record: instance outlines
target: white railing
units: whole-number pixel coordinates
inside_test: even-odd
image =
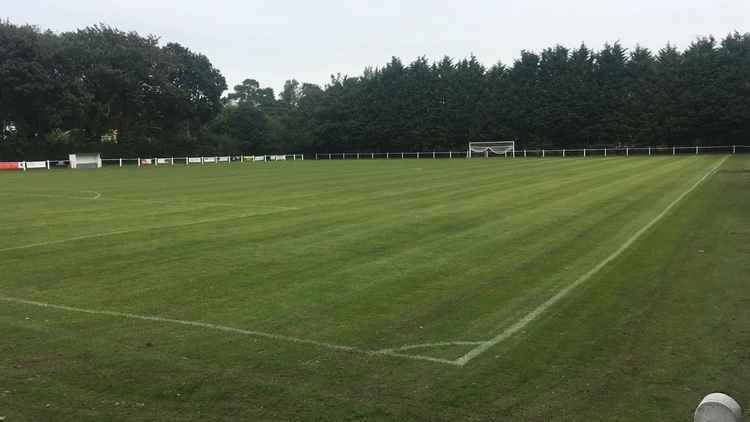
[[[552,157],[570,157],[574,156],[583,157],[600,156],[604,157],[617,156],[646,155],[650,156],[661,155],[677,155],[711,153],[726,153],[731,154],[750,153],[750,145],[730,145],[728,146],[700,146],[646,147],[614,147],[592,148],[574,148],[552,149],[543,148],[531,149],[517,149],[501,155],[493,155],[497,157],[517,158],[524,157],[537,157],[541,158]],[[428,151],[426,152],[386,152],[374,153],[370,152],[328,153],[315,153],[315,160],[363,160],[386,159],[450,159],[474,157],[483,157],[481,153],[470,154],[466,151]]]
[[[722,146],[623,147],[542,149],[517,149],[498,156],[507,158],[588,157],[630,156],[635,155],[647,156],[668,155],[698,155],[708,153],[722,153],[731,154],[750,153],[750,145],[728,145]],[[305,160],[304,154],[279,154],[275,155],[262,155],[204,156],[129,158],[102,158],[102,165],[123,167],[133,165],[140,167],[146,166],[205,165],[228,165],[234,162],[249,162],[288,161]],[[482,157],[481,153],[470,154],[465,151],[389,152],[380,152],[318,153],[314,154],[315,160],[359,160],[392,159],[455,159],[473,157]],[[69,160],[38,160],[36,161],[0,161],[0,170],[15,170],[48,169],[70,166]]]
[[[244,155],[222,156],[196,156],[174,157],[132,158],[102,159],[103,163],[110,165],[114,164],[120,167],[130,164],[134,164],[138,166],[163,166],[186,165],[209,165],[230,164],[234,162],[279,161],[289,161],[304,160],[304,154],[284,154],[282,155],[270,155],[248,156]]]
[[[132,166],[142,167],[149,166],[202,165],[228,165],[234,162],[281,161],[289,161],[304,160],[304,154],[278,154],[274,155],[246,156],[246,155],[223,156],[150,157],[146,158],[139,157],[137,158],[101,158],[102,166],[112,167],[113,166],[121,167]],[[70,167],[70,160],[39,160],[37,161],[0,161],[0,170],[17,170],[46,169]]]
[[[429,152],[406,152],[364,153],[315,153],[315,160],[348,160],[371,159],[427,159],[450,158],[466,158],[466,151],[459,152],[455,151],[431,151]]]

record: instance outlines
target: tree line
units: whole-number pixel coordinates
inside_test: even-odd
[[[100,25],[58,35],[49,31],[42,32],[33,26],[18,26],[5,22],[0,24],[0,159],[61,157],[70,152],[87,150],[111,154],[135,155],[139,153],[166,154],[176,151],[191,151],[199,147],[200,142],[210,142],[203,132],[223,109],[222,94],[226,89],[225,79],[206,57],[176,43],[159,46],[159,38],[123,32],[111,27]]]
[[[0,25],[0,159],[62,156],[68,152],[88,150],[113,155],[215,154],[306,152],[361,152],[463,150],[469,141],[517,140],[520,147],[574,147],[662,145],[711,145],[745,143],[750,131],[750,34],[732,33],[718,41],[711,36],[698,38],[682,52],[670,44],[655,52],[639,46],[629,51],[618,43],[606,44],[601,48],[552,46],[540,52],[523,51],[512,65],[483,66],[474,56],[459,60],[447,57],[433,62],[422,56],[407,64],[395,57],[382,67],[367,68],[357,77],[334,75],[324,87],[289,79],[279,94],[250,78],[228,92],[224,77],[205,56],[173,42],[160,46],[159,39],[100,25],[60,34],[5,22]]]

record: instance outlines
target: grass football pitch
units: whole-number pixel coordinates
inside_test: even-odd
[[[452,160],[328,161],[48,171],[0,174],[0,415],[6,421],[576,421],[687,421],[703,395],[721,390],[750,405],[750,157],[717,155],[692,157]]]

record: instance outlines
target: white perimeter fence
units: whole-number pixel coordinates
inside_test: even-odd
[[[151,158],[132,158],[128,159],[124,158],[111,159],[107,158],[102,158],[103,166],[110,166],[115,165],[121,167],[128,165],[146,166],[203,165],[230,164],[237,161],[241,163],[248,162],[288,161],[304,160],[304,154],[284,154],[286,155],[230,156],[198,156],[176,157],[161,158],[157,157]]]
[[[304,160],[304,154],[287,154],[283,155],[237,156],[205,156],[183,157],[161,157],[139,158],[102,158],[102,167],[110,167],[115,166],[119,167],[132,166],[142,167],[151,166],[170,166],[181,165],[185,166],[206,165],[228,165],[232,163],[280,161],[289,161]],[[42,160],[40,161],[22,161],[0,162],[0,170],[17,170],[46,169],[70,167],[70,160]]]
[[[691,155],[710,154],[731,154],[750,153],[750,145],[731,145],[725,146],[639,147],[617,147],[565,149],[519,149],[500,155],[489,155],[481,153],[471,153],[470,157],[509,158],[583,157],[636,156]],[[150,157],[146,158],[102,158],[102,167],[149,166],[176,166],[214,165],[251,162],[288,161],[305,160],[305,154],[284,154],[282,155],[267,155],[247,156],[243,155],[227,156]],[[314,160],[359,160],[392,159],[466,159],[470,154],[466,151],[432,151],[426,152],[345,153],[314,153]],[[70,166],[69,160],[40,160],[36,161],[22,161],[0,162],[0,170],[21,170],[61,168]]]
[[[695,155],[713,153],[733,154],[750,153],[750,146],[744,145],[731,145],[729,146],[699,146],[667,147],[617,147],[566,149],[518,149],[501,155],[478,153],[471,153],[470,157],[505,157],[509,158],[530,157],[544,158],[549,157],[586,157],[599,156],[603,157],[614,156],[624,156],[689,155]],[[365,153],[315,153],[315,160],[355,160],[394,159],[464,159],[469,157],[468,151],[458,151],[405,152]]]

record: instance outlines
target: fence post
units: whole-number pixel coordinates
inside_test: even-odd
[[[137,159],[137,166],[140,167],[141,167],[141,160],[139,156]]]
[[[371,159],[374,159],[374,153],[371,153]]]
[[[562,152],[562,156],[564,159],[566,155],[566,151],[564,148]]]
[[[331,159],[332,156],[330,152],[328,155],[328,159],[331,160],[332,158]]]
[[[122,167],[122,160],[123,162],[122,158],[119,158],[119,167]]]
[[[418,151],[416,154],[416,159],[419,159],[420,158],[420,154]]]
[[[49,171],[51,167],[50,166],[50,162],[48,159],[46,162],[46,167]]]
[[[315,153],[315,160],[318,160],[318,153]]]
[[[587,155],[587,151],[585,147],[583,150],[583,157],[585,158]]]
[[[736,154],[736,145],[733,145],[732,153],[733,155]]]
[[[389,159],[389,154],[387,151],[386,155],[386,159]]]
[[[626,147],[626,157],[629,157],[629,147]]]
[[[174,157],[171,157],[170,160],[171,165],[174,166]],[[231,157],[230,160],[231,162]]]
[[[401,159],[404,159],[404,154],[402,151],[401,155]]]
[[[449,151],[449,159],[452,159],[452,151]]]
[[[544,149],[542,149],[542,158],[545,158],[546,154]]]
[[[699,148],[697,145],[695,148],[695,153],[697,156],[699,152]]]
[[[433,151],[433,159],[436,159],[436,153],[437,152]]]
[[[652,154],[652,149],[650,146],[648,149],[648,155],[651,156]]]
[[[676,155],[676,148],[674,145],[672,149],[672,154],[673,156]]]
[[[524,148],[523,153],[524,158],[528,157],[527,156],[527,150],[525,149]]]
[[[604,156],[606,159],[607,155],[607,149],[605,146],[604,151]]]

